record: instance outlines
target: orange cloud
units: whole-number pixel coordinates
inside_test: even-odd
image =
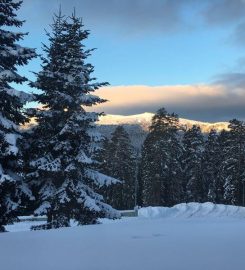
[[[216,85],[186,85],[164,86],[142,86],[139,85],[135,86],[115,86],[103,87],[96,91],[97,95],[108,100],[108,102],[95,107],[99,110],[101,109],[105,111],[114,108],[123,107],[142,106],[151,104],[152,105],[161,103],[166,105],[173,104],[182,104],[196,101],[201,100],[204,98],[211,98],[224,97],[226,94],[222,86]]]
[[[234,118],[245,119],[245,92],[240,89],[227,87],[223,84],[199,84],[197,85],[181,85],[159,86],[130,85],[126,86],[114,86],[104,87],[96,91],[96,95],[97,95],[110,101],[87,109],[108,114],[116,114],[129,115],[147,112],[156,112],[159,108],[164,107],[170,112],[174,112],[178,114],[182,117],[187,118],[205,121],[226,121]]]

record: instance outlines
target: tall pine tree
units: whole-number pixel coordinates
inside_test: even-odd
[[[186,131],[183,137],[183,147],[184,151],[183,152],[182,163],[184,175],[183,180],[184,178],[183,185],[184,183],[185,200],[188,202],[204,202],[204,185],[202,167],[202,162],[204,143],[204,139],[199,126],[194,125],[192,128]]]
[[[225,130],[222,130],[219,135],[218,137],[218,141],[219,151],[218,149],[219,155],[219,163],[218,173],[216,181],[216,203],[224,203],[224,186],[226,175],[225,170],[226,172],[226,169],[224,165],[224,161],[226,158],[226,153],[227,145],[229,141],[229,131]]]
[[[64,19],[60,14],[56,17],[52,27],[53,33],[49,35],[50,45],[44,47],[47,57],[43,59],[42,71],[37,74],[37,81],[31,85],[43,91],[35,97],[43,106],[42,110],[38,109],[32,111],[32,115],[36,117],[38,125],[35,127],[33,137],[36,138],[33,142],[34,159],[31,163],[32,171],[29,175],[30,180],[39,187],[39,207],[34,213],[39,214],[46,214],[48,218],[47,228],[69,226],[70,219],[75,219],[81,224],[87,224],[96,223],[98,217],[117,217],[118,213],[103,201],[103,197],[95,192],[95,186],[109,185],[117,180],[102,174],[94,169],[97,163],[93,158],[101,138],[95,129],[95,123],[98,119],[99,113],[91,112],[86,112],[84,107],[95,105],[105,101],[90,93],[108,83],[95,83],[91,75],[94,69],[92,65],[85,62],[92,50],[85,50],[83,42],[87,39],[89,32],[83,29],[82,21],[73,14],[70,18]]]
[[[141,167],[141,180],[143,183],[143,187],[142,196],[144,205],[158,205],[171,206],[181,201],[182,196],[181,171],[181,167],[180,158],[182,153],[182,149],[178,140],[179,120],[177,114],[168,114],[164,108],[163,108],[158,110],[156,114],[153,117],[149,133],[143,145]]]
[[[128,134],[122,126],[118,126],[115,130],[112,135],[111,141],[109,143],[106,139],[104,142],[103,148],[100,159],[102,160],[101,166],[100,166],[103,173],[107,173],[112,176],[122,181],[123,182],[105,189],[104,193],[108,203],[117,209],[131,209],[134,207],[135,199],[135,194],[136,168],[136,163],[134,150],[131,144]]]
[[[203,169],[204,191],[204,200],[213,202],[214,203],[218,201],[219,199],[219,180],[218,182],[219,177],[219,173],[221,165],[220,152],[220,147],[218,139],[219,137],[216,131],[215,130],[211,130],[205,143],[205,145],[203,155]]]
[[[0,231],[4,231],[4,225],[13,222],[16,218],[17,210],[21,202],[23,196],[31,198],[31,193],[27,186],[22,179],[23,174],[22,169],[23,164],[22,153],[20,147],[21,134],[19,129],[19,125],[24,124],[27,120],[23,112],[23,106],[26,102],[31,100],[31,96],[22,91],[18,91],[12,88],[11,83],[21,84],[28,79],[17,73],[17,67],[25,65],[36,56],[35,50],[21,46],[17,44],[25,35],[24,33],[9,31],[8,28],[21,27],[24,22],[17,19],[16,12],[20,8],[22,1],[15,1],[9,0],[7,1],[0,1]]]
[[[222,171],[224,179],[224,201],[229,204],[239,205],[243,205],[243,181],[245,181],[245,123],[234,119],[230,121],[229,128],[230,129],[224,151],[225,152],[224,159],[222,163]]]

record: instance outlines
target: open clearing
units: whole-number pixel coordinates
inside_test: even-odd
[[[190,205],[196,209],[196,215],[185,215],[161,214],[166,210],[152,209],[142,209],[137,218],[126,218],[114,221],[106,221],[102,224],[58,229],[59,230],[6,233],[0,234],[0,269],[5,270],[121,270],[156,270],[160,269],[173,270],[243,270],[245,266],[245,227],[244,208],[233,208],[233,214],[230,210],[222,215],[210,214],[216,207],[211,204],[205,204],[201,207],[196,204]],[[206,211],[204,216],[200,213]],[[178,207],[184,209],[183,205]],[[179,211],[184,214],[184,210]],[[154,212],[156,215],[149,214]]]

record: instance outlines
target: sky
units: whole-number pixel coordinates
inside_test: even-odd
[[[60,5],[64,15],[70,15],[75,7],[77,15],[82,17],[86,29],[89,29],[91,34],[85,44],[89,48],[97,48],[88,61],[95,66],[95,76],[99,82],[109,82],[111,86],[98,90],[98,95],[110,101],[100,106],[95,110],[102,110],[106,113],[127,115],[148,112],[154,112],[161,107],[165,107],[169,112],[179,113],[179,117],[212,122],[229,120],[233,118],[245,119],[245,0],[79,0],[24,0],[18,16],[26,21],[21,30],[30,33],[21,44],[27,46],[37,48],[38,53],[42,54],[41,43],[47,43],[45,29],[49,31],[53,13],[58,11]],[[40,60],[34,60],[27,66],[19,70],[33,81],[35,78],[31,71],[40,71]],[[23,90],[30,91],[26,85],[17,87]]]

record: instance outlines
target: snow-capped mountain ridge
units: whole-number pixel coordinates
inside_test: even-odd
[[[151,120],[154,114],[146,112],[146,113],[139,114],[126,116],[122,115],[115,115],[109,114],[101,117],[99,122],[97,123],[100,125],[138,125],[142,127],[145,131],[148,131],[148,129],[151,123]],[[180,118],[180,124],[188,128],[192,127],[194,125],[199,125],[203,133],[208,133],[211,129],[215,129],[218,131],[220,131],[224,129],[227,130],[228,128],[228,122],[218,122],[212,123],[199,121]]]
[[[140,151],[143,143],[147,135],[152,118],[154,114],[145,112],[147,113],[126,116],[122,115],[115,115],[109,114],[100,117],[100,121],[97,122],[99,131],[104,137],[110,138],[112,133],[118,125],[123,125],[128,133],[130,137],[132,144],[137,151]],[[224,129],[227,130],[229,122],[220,122],[214,123],[204,122],[180,118],[180,123],[183,127],[190,128],[194,125],[199,125],[203,133],[208,133],[211,129],[215,129],[219,132]],[[36,124],[35,119],[31,119],[30,123],[21,128],[30,128]]]

